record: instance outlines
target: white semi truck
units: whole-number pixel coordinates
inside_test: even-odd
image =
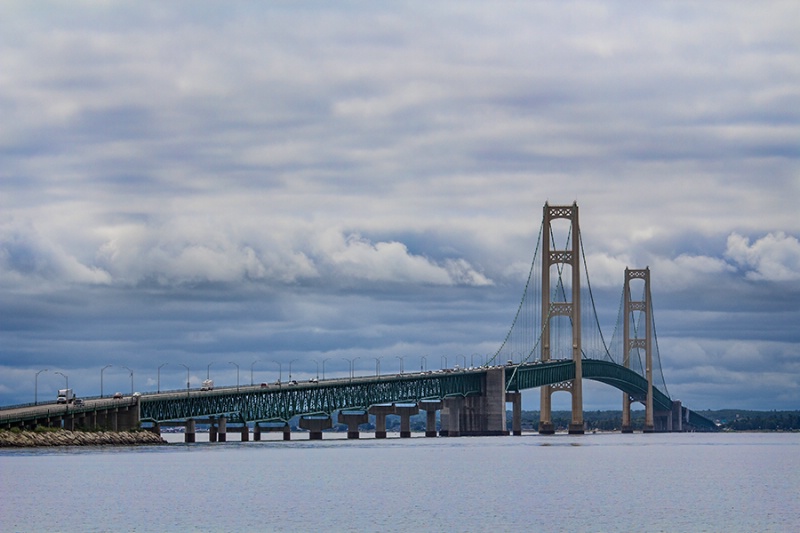
[[[66,404],[73,403],[75,399],[75,395],[72,389],[59,389],[57,399],[57,404]]]

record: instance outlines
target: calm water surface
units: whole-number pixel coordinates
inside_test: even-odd
[[[461,438],[363,439],[353,442],[325,434],[325,440],[310,442],[301,433],[292,441],[173,444],[162,447],[73,448],[0,451],[0,531],[124,532],[247,531],[381,531],[513,532],[518,531],[708,531],[713,532],[800,531],[800,434],[615,434]]]

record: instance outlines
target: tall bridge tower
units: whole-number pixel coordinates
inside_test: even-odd
[[[553,385],[546,385],[541,387],[539,434],[552,434],[555,430],[552,420],[552,393],[559,390],[571,391],[572,401],[572,418],[569,427],[569,434],[584,434],[582,402],[582,367],[580,299],[580,234],[577,202],[570,206],[551,206],[546,202],[544,210],[542,241],[543,245],[542,262],[542,319],[541,356],[542,361],[549,361],[551,357],[551,319],[557,316],[565,316],[570,318],[572,333],[572,358],[575,364],[575,376],[573,380]],[[569,265],[571,270],[571,301],[553,302],[551,290],[551,266],[560,264]],[[551,250],[551,221],[556,219],[566,219],[570,221],[571,247],[565,250]]]
[[[645,371],[647,383],[647,391],[645,401],[645,417],[644,432],[654,432],[653,393],[652,342],[652,327],[650,281],[650,271],[648,267],[644,269],[626,269],[624,287],[624,313],[623,366],[631,368],[631,352],[635,350],[645,350]],[[631,433],[631,403],[634,398],[623,392],[622,433]],[[643,300],[633,301],[631,295],[631,281],[640,279],[644,281],[644,289]],[[631,337],[631,327],[633,320],[632,313],[638,313],[645,321],[644,332],[634,331]],[[643,333],[643,337],[639,336]]]

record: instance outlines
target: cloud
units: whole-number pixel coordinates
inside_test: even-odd
[[[667,337],[762,342],[769,335],[798,353],[798,154],[795,139],[800,138],[798,3],[673,5],[597,2],[434,5],[420,11],[407,4],[245,4],[179,3],[147,7],[125,1],[103,4],[9,3],[0,22],[0,287],[0,359],[11,369],[71,365],[91,389],[97,364],[136,364],[138,377],[166,361],[202,366],[213,360],[297,360],[298,372],[313,368],[312,359],[331,357],[439,358],[492,351],[508,330],[529,270],[544,204],[580,204],[583,244],[603,323],[615,319],[624,269],[651,267],[659,332]],[[0,377],[5,396],[27,400],[27,388]],[[684,401],[707,400],[698,385]],[[726,387],[712,398],[737,399]]]
[[[731,234],[728,238],[725,256],[745,271],[748,279],[764,281],[795,281],[800,280],[800,243],[797,238],[781,232],[775,232],[760,238],[751,244],[749,239],[737,233]]]

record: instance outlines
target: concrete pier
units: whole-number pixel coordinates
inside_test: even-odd
[[[196,438],[196,425],[194,419],[188,418],[185,423],[185,428],[184,439],[185,443],[194,443]]]
[[[442,426],[440,432],[441,436],[456,437],[460,436],[460,424],[461,412],[464,402],[464,397],[448,397],[443,400],[443,407],[441,413],[441,422]]]
[[[410,438],[411,434],[410,427],[410,417],[419,413],[419,408],[417,404],[395,404],[395,414],[399,415],[401,419],[400,429],[400,438]]]
[[[522,433],[521,426],[522,416],[521,401],[522,397],[520,392],[506,392],[506,403],[512,403],[512,434],[519,437]]]
[[[368,423],[369,417],[367,411],[361,410],[357,411],[340,411],[337,416],[337,422],[341,424],[346,424],[348,427],[347,439],[359,439],[359,425],[361,424]]]
[[[226,442],[226,435],[227,431],[226,422],[226,418],[224,415],[219,417],[218,422],[218,431],[217,435],[218,439],[218,442]]]
[[[387,438],[386,423],[386,415],[395,414],[394,405],[376,405],[369,407],[368,413],[375,416],[375,438]]]
[[[321,415],[313,415],[309,416],[301,416],[299,422],[299,427],[309,431],[309,440],[322,440],[322,432],[324,429],[328,429],[332,427],[332,421],[329,416]]]
[[[425,437],[437,437],[436,422],[436,412],[442,408],[442,402],[439,400],[423,400],[418,403],[418,407],[426,412],[426,428]]]

